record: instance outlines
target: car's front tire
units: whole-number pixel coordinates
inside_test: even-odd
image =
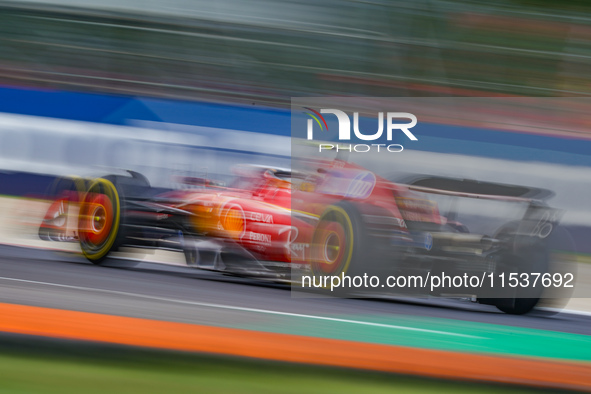
[[[122,211],[122,199],[119,192],[115,186],[110,180],[103,178],[97,178],[91,185],[81,201],[80,210],[78,220],[78,226],[80,245],[84,257],[94,264],[99,264],[106,258],[110,251],[116,249],[120,240],[120,230]]]

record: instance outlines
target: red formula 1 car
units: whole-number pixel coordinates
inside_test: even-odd
[[[546,242],[558,223],[559,213],[534,197],[545,194],[543,190],[507,185],[422,177],[405,184],[394,183],[352,163],[336,160],[328,162],[310,161],[300,170],[248,165],[236,167],[236,180],[228,186],[200,178],[183,178],[188,187],[182,190],[153,189],[142,174],[131,172],[88,180],[76,179],[61,179],[52,192],[54,200],[39,230],[40,237],[47,240],[79,242],[84,256],[93,263],[100,264],[111,252],[123,246],[175,249],[184,252],[188,266],[277,281],[299,282],[303,276],[312,277],[326,288],[326,278],[346,275],[405,276],[415,278],[415,284],[395,291],[431,295],[466,295],[483,303],[493,304],[507,313],[526,313],[534,307],[542,295],[540,287],[512,288],[509,293],[495,293],[493,279],[506,273],[549,272],[549,252]],[[428,196],[443,196],[491,201],[519,206],[521,211],[499,226],[492,235],[470,234],[465,226],[452,219],[455,214],[442,215],[436,202]],[[480,286],[433,286],[429,278],[451,276],[477,276],[482,279]],[[492,281],[483,286],[484,278]]]

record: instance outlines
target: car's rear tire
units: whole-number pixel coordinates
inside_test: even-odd
[[[495,305],[499,310],[507,314],[520,315],[528,313],[534,309],[538,304],[543,295],[544,291],[541,280],[536,281],[536,286],[530,285],[529,279],[533,278],[532,273],[538,273],[542,275],[549,271],[548,262],[548,253],[544,243],[538,241],[527,247],[522,249],[519,254],[510,256],[514,263],[508,268],[507,272],[518,272],[522,284],[523,282],[520,274],[524,274],[528,281],[528,287],[516,287],[514,296],[510,298],[501,298],[496,300]]]
[[[321,216],[313,235],[310,266],[313,275],[317,280],[317,284],[322,278],[346,275],[350,277],[361,274],[363,269],[363,254],[367,253],[368,237],[365,231],[361,215],[354,204],[347,202],[341,202],[327,208]],[[349,289],[341,288],[338,293],[345,293]],[[320,286],[327,289],[327,286]]]
[[[499,310],[507,314],[517,315],[521,315],[526,314],[533,310],[539,301],[539,299],[519,298],[514,298],[512,304],[507,305],[498,303],[500,304],[495,305]]]

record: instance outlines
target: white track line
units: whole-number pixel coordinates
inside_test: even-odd
[[[274,315],[294,317],[336,322],[376,327],[380,327],[401,330],[411,331],[450,336],[478,339],[487,339],[479,336],[441,331],[403,326],[353,320],[320,316],[284,312],[253,308],[233,306],[209,303],[190,301],[161,297],[152,296],[126,292],[102,289],[45,282],[5,277],[0,277],[1,280],[28,283],[87,291],[100,292],[110,294],[121,295],[139,298],[161,301],[184,304],[212,308]]]
[[[571,309],[564,309],[548,307],[543,307],[539,310],[545,311],[549,311],[554,313],[567,314],[578,315],[582,316],[591,317],[591,312]]]

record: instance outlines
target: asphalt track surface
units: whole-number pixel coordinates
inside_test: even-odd
[[[175,322],[230,327],[240,324],[261,324],[261,316],[296,316],[315,319],[329,319],[352,315],[362,322],[363,316],[386,316],[390,319],[410,316],[448,319],[591,335],[591,316],[563,312],[556,314],[539,311],[523,316],[506,315],[489,306],[454,300],[392,300],[342,299],[311,294],[292,294],[289,287],[187,268],[145,263],[130,268],[126,261],[113,261],[107,266],[94,266],[78,256],[43,250],[0,245],[0,302]]]

